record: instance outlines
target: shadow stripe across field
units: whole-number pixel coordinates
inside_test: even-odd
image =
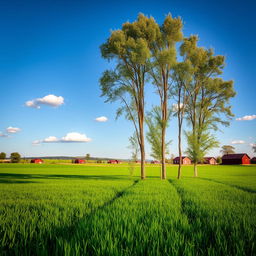
[[[221,184],[235,188],[246,192],[252,193],[256,193],[256,190],[255,190],[248,188],[232,184],[228,183],[227,183],[213,179],[205,178],[200,178],[198,179],[205,180]]]

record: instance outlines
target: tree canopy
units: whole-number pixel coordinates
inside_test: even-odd
[[[2,152],[0,154],[0,159],[5,159],[6,157],[6,153]]]
[[[229,145],[223,145],[220,152],[224,155],[227,154],[234,154],[235,152],[235,148],[233,146]]]
[[[13,152],[12,154],[11,152],[10,159],[11,157],[11,162],[14,163],[19,163],[21,158],[20,154],[17,152]]]

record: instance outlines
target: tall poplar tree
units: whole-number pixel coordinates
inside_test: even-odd
[[[146,77],[149,67],[149,62],[151,55],[149,45],[156,40],[156,33],[158,26],[153,18],[149,18],[140,13],[136,21],[132,23],[128,22],[122,25],[122,29],[116,30],[112,32],[106,43],[101,46],[102,57],[109,60],[114,60],[115,65],[115,69],[105,71],[100,81],[102,96],[105,96],[107,102],[119,101],[122,105],[118,110],[118,114],[125,112],[127,118],[133,122],[140,147],[141,161],[141,178],[146,179],[145,165],[144,125],[145,94],[144,90]]]
[[[166,132],[168,117],[168,99],[170,98],[171,76],[172,69],[176,62],[176,43],[182,40],[183,36],[182,31],[183,24],[181,18],[173,18],[170,13],[166,17],[162,26],[159,26],[159,31],[158,29],[156,35],[156,40],[151,43],[150,47],[152,55],[152,67],[150,73],[152,81],[156,88],[160,99],[161,113],[162,118],[161,124],[162,132],[161,136],[162,158],[161,157],[162,167],[161,178],[166,180],[166,166],[165,162],[166,148],[165,149],[166,141]]]
[[[174,68],[172,76],[173,78],[174,83],[173,94],[175,102],[173,105],[173,110],[178,121],[178,144],[179,160],[178,173],[177,178],[179,179],[181,178],[182,158],[182,147],[181,143],[182,135],[182,129],[184,117],[186,113],[187,104],[189,99],[189,95],[188,91],[189,83],[191,82],[192,68],[189,62],[183,61],[184,62],[177,63]]]
[[[191,132],[187,132],[188,146],[189,146],[188,151],[194,162],[194,176],[197,177],[197,164],[203,156],[203,154],[213,147],[217,146],[217,142],[213,136],[209,131],[218,129],[218,124],[229,125],[228,119],[233,116],[229,102],[230,98],[235,97],[235,92],[233,86],[233,81],[225,81],[218,77],[223,71],[225,60],[224,56],[218,55],[214,56],[214,53],[212,49],[206,49],[197,45],[198,40],[198,36],[192,36],[185,39],[180,49],[181,54],[185,59],[187,61],[191,63],[193,69],[192,80],[189,86],[189,98],[187,112],[187,118],[192,128]]]

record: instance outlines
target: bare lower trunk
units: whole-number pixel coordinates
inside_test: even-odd
[[[179,129],[178,133],[179,131],[178,138],[178,144],[179,156],[179,160],[178,173],[178,177],[176,178],[180,179],[181,177],[182,160],[182,156],[181,145],[181,128],[180,119],[179,121]]]
[[[179,160],[178,173],[178,177],[176,178],[180,179],[181,178],[181,174],[182,162],[181,147],[180,142],[179,143]]]
[[[165,155],[165,126],[162,130],[162,170],[161,177],[162,179],[166,179],[166,170]]]
[[[181,166],[182,168],[181,163],[180,161],[178,168],[178,174],[177,178],[180,179],[181,177]]]
[[[141,159],[141,179],[145,179],[146,178],[145,167],[145,153],[144,136],[144,115],[143,111],[141,111],[139,117],[139,122],[140,138],[140,143]]]
[[[145,179],[146,178],[145,167],[145,157],[144,144],[143,147],[141,149],[141,179]]]
[[[194,162],[194,177],[197,177],[198,176],[197,169],[197,164],[198,163]]]
[[[166,146],[165,141],[166,133],[168,109],[168,102],[167,104],[168,96],[168,83],[167,85],[168,79],[168,73],[164,75],[164,71],[163,73],[163,77],[164,85],[163,95],[162,110],[162,140],[161,138],[162,150],[162,173],[161,178],[165,180],[166,178],[166,165],[165,160],[166,150]]]

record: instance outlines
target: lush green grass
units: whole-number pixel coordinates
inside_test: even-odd
[[[168,166],[168,181],[159,181],[160,165],[147,165],[148,180],[140,181],[139,176],[139,166],[137,166],[133,177],[129,176],[128,164],[116,165],[101,164],[97,165],[66,165],[0,164],[0,255],[180,255],[255,255],[256,227],[256,166],[199,166],[199,178],[191,178],[193,174],[193,166],[183,166],[183,180],[176,180],[177,166]]]

